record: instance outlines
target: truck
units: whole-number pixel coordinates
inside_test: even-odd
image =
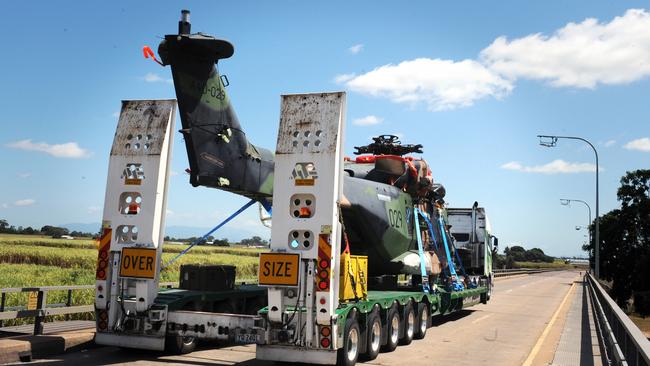
[[[256,344],[256,357],[263,360],[325,364],[354,365],[359,358],[368,360],[424,337],[433,319],[489,300],[492,283],[491,255],[496,239],[484,229],[479,243],[455,240],[462,222],[444,200],[445,187],[435,181],[427,161],[411,155],[422,153],[422,145],[403,145],[396,136],[378,136],[368,145],[356,147],[357,158],[344,157],[346,92],[292,94],[281,96],[279,128],[275,153],[249,143],[225,90],[229,82],[215,68],[217,61],[233,56],[234,48],[230,42],[201,33],[190,33],[189,11],[183,11],[177,34],[167,35],[158,48],[162,65],[171,65],[177,100],[124,100],[110,156],[96,275],[96,344],[186,353],[192,351],[200,339]],[[235,269],[222,266],[182,266],[179,289],[159,289],[167,194],[176,106],[179,110],[191,184],[229,191],[252,199],[242,210],[256,202],[270,214],[272,221],[270,251],[259,255],[258,284],[234,284]]]

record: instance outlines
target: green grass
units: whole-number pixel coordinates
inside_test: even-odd
[[[97,241],[90,239],[82,239],[68,240],[37,236],[0,234],[0,288],[17,287],[30,287],[64,285],[90,285],[95,283],[95,270],[97,258]],[[239,247],[219,247],[197,246],[169,267],[161,271],[160,282],[177,282],[181,264],[223,264],[237,266],[237,279],[242,280],[256,279],[259,253],[264,250]],[[74,290],[71,305],[81,305],[92,304],[94,300],[94,290]],[[188,246],[184,245],[164,244],[163,249],[162,264],[166,263]],[[6,306],[24,306],[27,302],[27,293],[8,293]],[[67,291],[48,292],[48,304],[66,303]],[[90,319],[93,314],[74,314],[72,319]],[[24,324],[28,319],[5,322],[6,325]]]
[[[556,259],[553,263],[537,262],[515,262],[514,268],[519,268],[540,269],[568,269],[581,268],[584,266],[573,264],[567,264],[561,259]]]

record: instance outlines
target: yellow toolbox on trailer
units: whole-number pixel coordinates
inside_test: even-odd
[[[341,255],[340,272],[340,278],[339,297],[342,301],[362,299],[367,299],[367,280],[368,256],[349,255],[343,254]]]

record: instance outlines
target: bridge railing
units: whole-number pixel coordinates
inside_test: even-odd
[[[528,274],[538,273],[551,271],[555,271],[557,269],[535,269],[521,268],[519,269],[493,269],[494,277],[504,277],[517,275]]]
[[[43,324],[46,316],[65,315],[92,312],[94,311],[94,305],[72,305],[72,295],[74,291],[94,289],[95,285],[70,285],[66,286],[48,286],[16,288],[4,288],[0,289],[0,327],[4,326],[4,321],[22,318],[34,318],[34,335],[39,335],[43,334]],[[27,305],[6,307],[8,295],[13,293],[29,293]],[[57,291],[67,291],[67,302],[47,304],[47,293]],[[167,282],[165,283],[160,283],[160,287],[165,287],[169,288],[177,284],[173,282]]]
[[[593,303],[594,312],[596,316],[600,332],[601,339],[605,349],[607,358],[610,364],[619,365],[642,366],[650,366],[650,342],[633,322],[604,290],[591,274],[587,274],[587,281]]]

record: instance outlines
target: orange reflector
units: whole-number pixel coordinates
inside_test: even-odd
[[[326,326],[325,326],[323,327],[322,327],[320,332],[323,337],[329,337],[331,333],[331,331],[330,327]]]
[[[311,211],[309,208],[305,207],[301,207],[300,209],[299,216],[301,218],[307,218],[311,217]]]

